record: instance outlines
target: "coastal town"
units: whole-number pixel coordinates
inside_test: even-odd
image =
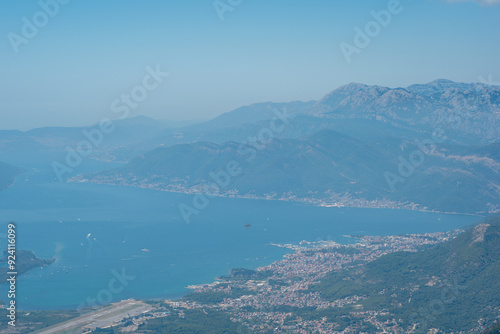
[[[192,292],[181,300],[167,300],[151,302],[152,308],[151,312],[113,324],[116,332],[141,332],[149,322],[162,318],[162,321],[173,321],[186,318],[189,312],[200,311],[205,313],[215,311],[228,315],[233,323],[238,324],[238,333],[360,333],[369,328],[378,332],[402,332],[412,333],[411,329],[404,327],[403,322],[385,310],[375,311],[365,310],[362,303],[366,296],[362,295],[353,295],[332,301],[324,298],[320,292],[314,290],[314,286],[330,273],[359,267],[384,255],[395,252],[415,252],[420,248],[451,240],[463,231],[461,230],[446,232],[392,236],[349,236],[351,243],[343,244],[328,240],[311,242],[303,241],[298,244],[274,244],[290,251],[281,260],[255,270],[238,268],[233,270],[229,276],[217,278],[213,283],[189,286]],[[333,321],[327,316],[311,317],[307,310],[314,310],[319,314],[333,312],[340,314],[345,313],[358,320],[349,324]]]
[[[178,178],[168,178],[157,175],[146,177],[140,177],[132,175],[121,175],[110,171],[110,174],[88,175],[81,174],[68,179],[68,182],[79,183],[90,183],[121,186],[129,186],[168,192],[194,195],[203,194],[207,196],[232,198],[289,201],[323,207],[342,207],[375,208],[400,209],[434,212],[440,212],[435,210],[429,209],[413,202],[403,202],[386,199],[378,199],[370,200],[362,198],[358,198],[351,194],[347,193],[337,193],[329,191],[323,195],[319,194],[308,194],[307,196],[299,195],[289,192],[279,194],[275,192],[260,194],[251,192],[244,194],[240,193],[237,189],[221,188],[216,185],[201,181],[197,185],[192,185],[186,180]]]

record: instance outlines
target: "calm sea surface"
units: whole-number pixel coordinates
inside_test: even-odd
[[[348,242],[342,235],[350,234],[383,235],[444,231],[462,227],[477,221],[477,217],[381,209],[320,208],[292,203],[272,201],[214,198],[210,200],[209,206],[187,224],[182,220],[178,207],[180,203],[192,204],[193,196],[126,187],[85,184],[62,184],[56,181],[50,165],[53,160],[63,161],[64,156],[56,153],[25,153],[21,154],[0,154],[0,161],[11,163],[27,169],[13,187],[0,193],[0,248],[6,249],[6,226],[9,221],[17,222],[17,248],[31,250],[40,258],[56,258],[56,263],[42,269],[35,269],[18,278],[17,301],[23,310],[77,308],[91,298],[106,302],[130,298],[176,298],[187,292],[186,285],[212,282],[214,278],[228,273],[234,267],[256,268],[280,259],[286,251],[268,244],[273,243],[297,243],[303,240],[334,240],[340,242]],[[74,173],[112,168],[120,165],[87,160]],[[114,280],[113,270],[128,275],[124,285]],[[0,299],[7,300],[6,284],[0,286]],[[109,293],[111,281],[114,285],[113,293]]]

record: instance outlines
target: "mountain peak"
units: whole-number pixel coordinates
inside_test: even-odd
[[[336,92],[339,93],[350,94],[361,91],[365,91],[378,86],[372,86],[360,83],[352,82],[351,83],[341,86],[332,92],[332,93]]]
[[[436,80],[429,82],[426,84],[415,84],[407,87],[407,90],[417,94],[426,95],[432,94],[440,92],[444,92],[451,89],[466,90],[470,89],[472,86],[472,84],[456,82],[446,79],[436,79]]]
[[[339,88],[339,89],[344,88],[351,88],[349,87],[356,88],[365,88],[369,87],[368,85],[361,83],[355,82],[351,82],[347,84],[340,87]]]
[[[436,85],[434,86],[441,85],[456,85],[457,83],[451,80],[440,78],[442,79],[437,79],[430,82],[426,85]]]

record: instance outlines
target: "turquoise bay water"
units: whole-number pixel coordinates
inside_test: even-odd
[[[384,235],[444,231],[462,227],[476,221],[477,217],[381,209],[320,208],[292,203],[271,201],[213,198],[206,209],[192,219],[192,224],[184,224],[177,207],[181,203],[191,204],[193,196],[126,187],[85,184],[59,184],[49,166],[54,159],[61,159],[61,155],[53,153],[32,154],[0,154],[0,160],[23,167],[27,170],[10,189],[0,192],[0,235],[5,232],[8,221],[16,221],[18,249],[29,249],[42,258],[56,258],[55,263],[43,269],[35,269],[19,278],[17,302],[22,310],[76,308],[88,299],[100,296],[102,301],[115,301],[127,298],[176,298],[187,292],[186,285],[212,282],[214,278],[229,273],[230,268],[239,267],[255,268],[280,259],[286,251],[268,244],[273,243],[297,243],[303,240],[331,240],[346,242],[342,235],[349,234]],[[111,294],[102,294],[113,278],[112,269],[134,277],[124,288]],[[117,165],[87,160],[75,173],[116,167]],[[0,299],[6,300],[6,285],[0,285]],[[6,248],[6,238],[1,237],[0,248]]]

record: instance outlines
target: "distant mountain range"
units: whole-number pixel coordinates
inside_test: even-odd
[[[39,128],[24,132],[0,130],[0,152],[6,152],[22,150],[64,150],[66,146],[75,146],[77,143],[89,139],[84,135],[84,131],[91,131],[95,129],[99,129],[99,125],[84,127],[51,127]],[[95,147],[95,151],[102,151],[111,148],[125,147],[137,143],[146,141],[161,134],[161,132],[169,127],[166,123],[143,116],[139,116],[133,118],[121,120],[116,120],[112,122],[114,129],[109,134],[105,134],[101,143]]]
[[[188,192],[202,191],[201,186],[219,183],[215,193],[222,195],[235,195],[275,199],[295,199],[333,205],[395,207],[430,209],[451,212],[478,213],[498,210],[498,185],[500,143],[477,147],[446,146],[425,157],[422,164],[415,168],[415,172],[391,189],[385,173],[398,173],[398,156],[408,156],[419,148],[409,142],[403,151],[384,148],[374,143],[367,143],[341,133],[329,130],[324,130],[306,139],[274,139],[256,148],[234,142],[219,144],[204,142],[178,145],[154,150],[134,159],[126,167],[84,177],[95,182],[143,186],[156,185],[156,189],[177,190]],[[224,167],[236,160],[241,171],[227,182],[225,178],[212,175],[227,175]],[[465,196],[471,193],[475,196]]]
[[[416,130],[427,130],[438,127],[442,128],[448,132],[452,132],[459,138],[480,143],[486,143],[498,140],[500,136],[500,87],[481,84],[465,84],[441,79],[422,85],[412,85],[406,88],[391,89],[386,87],[376,86],[369,86],[355,83],[344,86],[328,94],[310,110],[309,114],[319,117],[323,117],[339,119],[366,119],[375,120],[392,124],[397,127],[410,127]]]
[[[219,187],[218,194],[281,199],[296,199],[318,204],[429,209],[450,212],[475,213],[499,212],[500,205],[500,87],[481,84],[456,83],[448,80],[437,80],[426,84],[394,89],[353,83],[336,89],[318,101],[281,103],[260,103],[236,109],[206,122],[172,129],[164,123],[143,116],[113,122],[115,130],[105,135],[101,145],[94,147],[90,157],[110,161],[129,161],[124,168],[81,178],[97,182],[146,186],[175,191],[192,192],[214,179],[209,175],[225,168],[229,161],[238,161],[242,170],[226,187]],[[62,150],[87,138],[81,133],[94,127],[81,128],[43,128],[26,132],[0,131],[0,152],[19,149]]]
[[[209,121],[188,126],[172,128],[172,124],[141,116],[115,121],[116,130],[105,136],[103,144],[97,149],[109,151],[109,147],[141,150],[137,147],[144,147],[142,151],[162,145],[170,145],[200,141],[207,141],[219,143],[227,141],[243,141],[276,115],[273,111],[282,111],[286,109],[291,120],[297,118],[297,124],[291,124],[279,137],[302,138],[326,128],[346,133],[354,137],[371,137],[391,133],[399,135],[406,133],[413,138],[413,134],[427,133],[438,127],[443,128],[452,140],[464,144],[485,144],[498,141],[500,137],[500,87],[482,84],[472,84],[458,83],[441,79],[422,85],[413,85],[406,88],[391,88],[353,83],[341,87],[333,91],[318,101],[279,103],[259,103],[239,108],[219,116]],[[0,152],[17,149],[59,149],[85,139],[81,132],[92,127],[60,128],[35,129],[26,132],[16,131],[0,131]]]
[[[148,186],[154,185],[159,189],[189,192],[201,191],[201,186],[215,182],[211,174],[218,173],[231,161],[237,161],[243,170],[227,184],[214,191],[221,195],[298,200],[325,205],[341,205],[425,209],[449,212],[476,213],[498,212],[500,208],[500,145],[499,139],[500,87],[479,84],[464,84],[443,80],[438,80],[425,85],[413,85],[407,88],[391,89],[385,87],[350,84],[337,89],[318,102],[280,104],[264,103],[241,108],[207,122],[188,127],[165,131],[154,141],[162,147],[140,155],[122,169],[85,177],[94,182]],[[278,131],[271,131],[273,118],[284,127]],[[258,137],[263,133],[274,138],[261,143]],[[278,120],[280,116],[287,115],[286,121]]]
[[[468,332],[477,328],[486,319],[496,319],[500,311],[500,292],[498,282],[500,271],[500,217],[497,216],[486,220],[464,232],[451,241],[433,246],[428,249],[417,252],[402,252],[392,253],[352,270],[329,273],[319,285],[314,286],[314,291],[319,291],[324,297],[332,300],[354,295],[368,297],[363,303],[365,312],[372,310],[386,310],[408,324],[419,323],[416,333],[428,333],[432,328],[440,329],[435,333]]]

